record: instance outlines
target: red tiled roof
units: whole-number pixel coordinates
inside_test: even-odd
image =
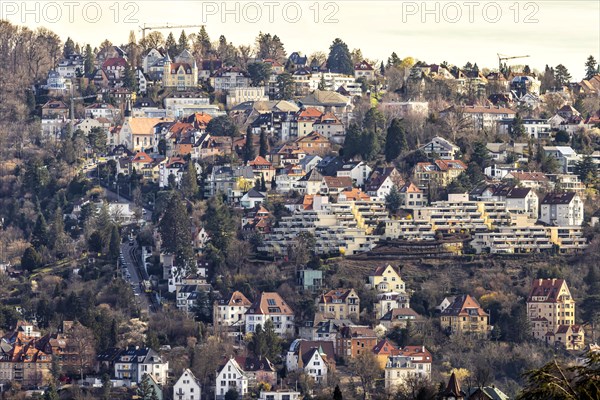
[[[311,120],[312,121],[316,120],[324,114],[318,109],[314,107],[307,107],[307,108],[300,111],[297,118],[299,122]]]
[[[141,152],[136,153],[134,157],[132,158],[131,162],[134,163],[148,163],[153,161],[153,159],[148,155],[144,152],[143,152],[139,151]]]
[[[253,166],[272,166],[272,164],[263,157],[261,156],[257,156],[256,158],[248,163],[248,165]]]
[[[270,314],[289,315],[293,315],[293,311],[291,309],[278,293],[274,292],[262,292],[259,297],[252,305],[248,311],[248,314]]]
[[[328,188],[351,188],[352,186],[352,180],[350,177],[346,176],[340,177],[324,176],[323,178],[325,183]]]

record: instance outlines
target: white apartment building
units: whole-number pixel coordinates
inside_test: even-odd
[[[576,164],[581,160],[581,156],[574,151],[570,146],[544,146],[543,149],[546,157],[552,157],[556,159],[563,173],[568,174],[574,174]]]
[[[415,378],[427,380],[431,380],[431,371],[432,357],[430,352],[423,346],[407,346],[397,355],[392,355],[388,357],[388,361],[385,368],[385,389],[388,391],[395,391],[410,378]]]
[[[449,141],[441,137],[436,136],[428,143],[420,147],[419,150],[425,153],[429,157],[436,154],[438,159],[447,160],[455,160],[457,156],[460,151],[460,148]]]

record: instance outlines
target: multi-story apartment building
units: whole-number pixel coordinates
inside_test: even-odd
[[[581,159],[581,155],[577,154],[574,149],[569,146],[544,146],[543,149],[546,157],[551,157],[556,159],[563,173],[568,174],[573,174],[575,170],[576,165]]]
[[[548,193],[541,202],[541,207],[540,220],[548,225],[569,226],[579,226],[583,223],[584,213],[584,207],[580,197],[576,194],[572,192],[562,192],[558,193]]]
[[[265,235],[263,245],[257,249],[275,255],[286,255],[290,244],[303,232],[309,232],[314,235],[315,243],[315,251],[319,254],[334,254],[343,253],[348,255],[369,250],[373,248],[378,237],[369,233],[370,229],[375,227],[370,225],[377,218],[371,218],[375,215],[369,208],[369,214],[363,217],[361,211],[351,202],[328,204],[317,203],[314,199],[310,208],[297,210],[290,216],[283,217],[278,226],[273,228],[269,234]],[[321,197],[315,195],[315,199]]]
[[[149,348],[130,347],[121,352],[115,361],[114,368],[114,374],[117,379],[127,380],[139,384],[145,374],[149,374],[158,384],[165,385],[167,381],[168,361],[164,361],[157,352]]]
[[[245,314],[253,303],[245,297],[240,291],[233,292],[229,298],[219,300],[214,303],[213,308],[213,318],[215,326],[225,326],[229,327],[234,326],[245,325]]]
[[[435,136],[431,141],[424,145],[418,149],[423,152],[430,158],[436,156],[440,159],[445,160],[455,160],[460,151],[460,148],[454,144],[447,140],[441,137]]]
[[[564,279],[534,279],[527,301],[527,315],[530,322],[533,337],[548,344],[564,346],[568,350],[581,350],[584,346],[584,331],[580,326],[575,324],[575,302]]]
[[[251,82],[251,81],[246,72],[240,69],[231,67],[232,68],[222,68],[216,71],[211,75],[210,80],[211,86],[217,91],[227,91],[231,89],[249,87]]]
[[[396,390],[404,384],[411,378],[415,378],[421,380],[430,380],[431,376],[432,354],[423,346],[407,346],[394,355],[389,355],[385,370],[385,389],[390,392]]]
[[[334,289],[318,297],[316,302],[317,308],[317,313],[322,318],[347,319],[352,319],[356,320],[359,318],[360,310],[360,299],[354,289]]]
[[[384,239],[398,239],[410,241],[417,241],[426,240],[431,241],[435,239],[435,232],[430,222],[426,220],[416,220],[412,218],[404,218],[400,219],[387,219],[385,222],[385,226]]]
[[[587,241],[583,236],[581,227],[549,227],[538,225],[529,225],[524,227],[516,226],[499,227],[498,231],[492,232],[481,232],[475,233],[471,245],[475,249],[477,253],[488,252],[492,254],[505,253],[524,253],[553,251],[557,246],[559,253],[570,253],[584,250],[587,246]]]
[[[466,171],[467,167],[461,160],[446,160],[440,159],[433,162],[434,163],[424,162],[417,163],[413,171],[413,178],[417,186],[423,189],[431,187],[429,186],[445,187],[463,172]]]
[[[82,55],[78,54],[71,54],[66,58],[60,61],[57,66],[56,71],[61,77],[66,78],[74,78],[83,75],[84,71],[84,67],[85,61]]]
[[[352,326],[345,326],[341,328],[337,337],[335,349],[337,356],[347,359],[355,357],[365,352],[371,352],[377,343],[378,338],[374,330],[366,326],[350,325]]]
[[[247,333],[254,333],[258,324],[263,326],[269,319],[274,323],[275,332],[280,336],[285,337],[293,335],[295,330],[294,319],[294,312],[277,292],[263,292],[249,308],[245,315],[245,329]]]
[[[449,334],[466,334],[481,338],[487,338],[493,328],[489,324],[489,314],[483,310],[477,300],[470,295],[466,295],[456,296],[451,304],[441,312],[441,326],[444,331]]]
[[[478,232],[491,230],[501,226],[507,226],[512,224],[511,215],[506,208],[506,203],[502,202],[470,201],[466,198],[455,197],[451,195],[449,201],[441,201],[432,203],[429,207],[418,208],[414,210],[414,219],[417,221],[425,221],[431,224],[433,230],[448,233],[464,231]]]
[[[494,106],[451,106],[451,107],[439,113],[442,118],[451,118],[455,115],[459,117],[463,116],[469,119],[472,123],[473,128],[476,130],[487,130],[494,131],[502,120],[514,119],[516,112],[506,107]]]
[[[332,113],[327,113],[320,116],[313,124],[313,129],[320,134],[332,142],[338,144],[343,144],[345,139],[345,128],[341,121]]]

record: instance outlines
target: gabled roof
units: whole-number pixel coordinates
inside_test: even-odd
[[[470,395],[469,393],[469,398],[478,398],[479,395],[483,396],[483,398],[491,400],[509,400],[509,397],[499,389],[493,386],[486,386],[484,387],[472,388]]]
[[[325,176],[324,175],[323,180],[325,184],[329,189],[336,188],[352,188],[352,180],[349,176],[339,177],[329,176]]]
[[[470,295],[466,294],[467,295],[456,296],[452,303],[440,314],[443,316],[451,316],[456,317],[461,316],[489,316],[481,307],[477,300]]]
[[[107,58],[102,65],[102,68],[118,67],[125,68],[127,64],[127,60],[121,57],[115,57],[113,58]]]
[[[536,279],[533,280],[531,289],[528,298],[527,302],[533,302],[533,297],[543,297],[545,298],[544,302],[554,302],[558,301],[558,295],[561,289],[566,283],[564,279]]]
[[[344,191],[341,192],[340,195],[345,197],[347,201],[358,201],[363,200],[363,201],[371,199],[370,198],[370,196],[369,196],[360,189],[358,188],[352,188],[352,189]]]
[[[323,177],[316,168],[313,168],[305,175],[301,178],[298,180],[302,182],[304,181],[317,182],[321,182],[323,181]]]
[[[548,182],[549,180],[547,176],[544,173],[540,172],[511,172],[510,175],[515,179],[521,181],[529,181]]]
[[[332,341],[312,341],[301,339],[295,339],[290,346],[290,350],[296,354],[302,354],[306,353],[312,349],[321,349],[324,354],[326,355],[329,360],[335,360],[335,353],[333,343]]]
[[[232,293],[232,295],[228,298],[230,299],[223,299],[219,301],[220,306],[221,305],[236,306],[242,306],[249,307],[253,304],[244,296],[244,294],[239,291],[236,291]]]
[[[344,302],[352,294],[358,297],[353,289],[335,289],[321,295],[319,299],[319,303],[325,303],[323,304],[332,303],[338,300]]]
[[[375,69],[366,61],[364,60],[359,63],[354,65],[354,70],[357,71],[372,71]]]
[[[322,115],[315,121],[315,124],[337,125],[342,125],[341,121],[332,113],[326,113]]]
[[[349,98],[333,91],[327,91],[315,90],[314,92],[300,99],[299,101],[302,105],[311,106],[345,106],[351,103]]]
[[[377,355],[394,355],[399,353],[399,349],[387,339],[383,339],[377,343],[373,348],[373,353]]]
[[[185,378],[189,378],[192,382],[196,383],[197,386],[201,387],[201,383],[200,380],[197,379],[193,373],[189,368],[186,368],[182,373],[177,382]]]
[[[267,372],[275,372],[275,368],[271,362],[266,357],[250,356],[247,357],[239,356],[235,358],[237,364],[241,367],[243,371],[248,372],[264,371]]]
[[[153,129],[157,124],[165,122],[171,122],[171,119],[159,118],[154,118],[134,117],[126,120],[130,127],[132,134],[137,135],[153,135],[154,133]]]
[[[379,266],[375,268],[375,270],[369,275],[374,277],[377,276],[382,276],[386,269],[391,268],[395,271],[394,272],[398,273],[395,269],[395,268],[388,264],[388,265],[383,266]]]
[[[218,371],[218,373],[219,373],[229,364],[235,369],[238,374],[245,378],[247,378],[247,377],[243,370],[236,360],[232,357],[227,360],[224,364],[222,364]]]
[[[262,292],[257,300],[251,306],[247,313],[250,314],[258,314],[271,315],[275,314],[280,315],[293,315],[293,311],[291,309],[278,293],[274,292]]]
[[[137,153],[133,157],[131,161],[133,163],[149,163],[153,162],[153,160],[149,155],[144,152],[141,151]]]
[[[424,192],[413,183],[411,182],[409,182],[403,186],[400,190],[400,193],[421,193]]]
[[[320,348],[311,348],[306,352],[301,354],[302,361],[303,365],[308,365],[311,359],[314,357],[315,353],[319,354],[320,357],[321,353]]]
[[[315,131],[313,131],[307,135],[298,139],[295,141],[296,143],[315,142],[325,142],[329,143],[329,140],[322,135]]]
[[[257,157],[253,160],[248,162],[248,165],[253,166],[272,166],[272,164],[263,157],[261,156],[255,156]]]

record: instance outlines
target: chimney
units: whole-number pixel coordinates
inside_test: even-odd
[[[540,278],[539,281],[539,285],[541,286],[543,281],[544,280]]]
[[[553,277],[552,282],[553,287],[556,281],[555,277],[554,279]]]

